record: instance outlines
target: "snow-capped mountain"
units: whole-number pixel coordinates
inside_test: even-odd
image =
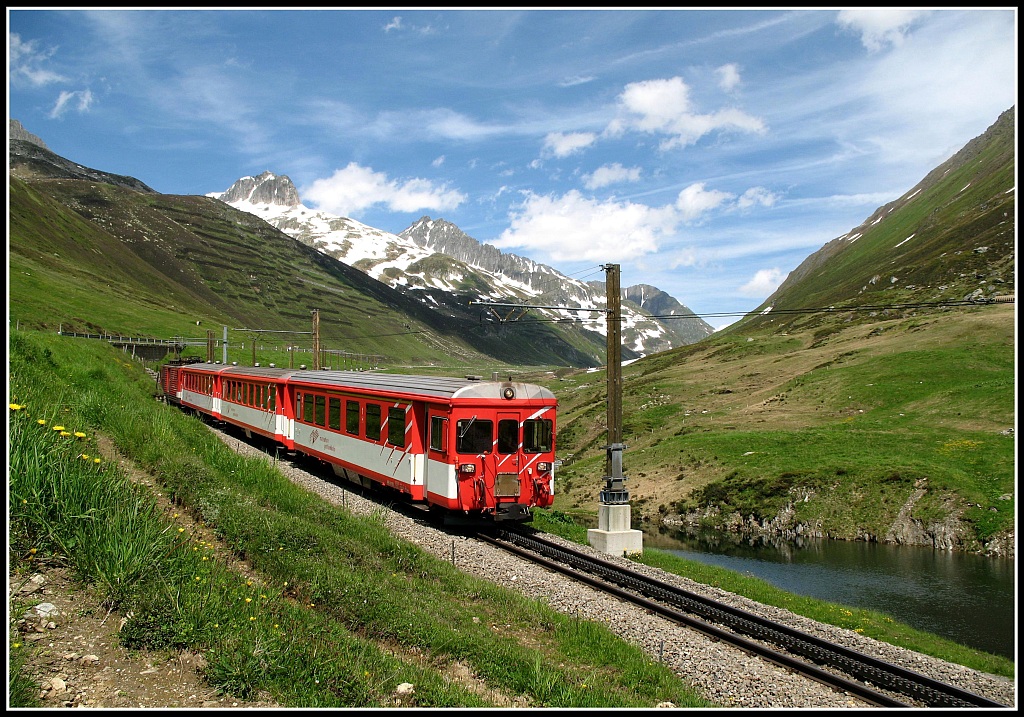
[[[297,240],[358,269],[398,290],[412,293],[425,303],[439,308],[451,302],[453,295],[481,301],[604,309],[606,305],[603,282],[588,283],[570,278],[550,267],[479,242],[445,220],[424,217],[397,235],[365,225],[355,220],[306,207],[289,177],[265,172],[257,177],[242,177],[225,192],[207,194],[238,209],[256,215]],[[653,287],[642,285],[623,290],[623,345],[641,356],[694,342],[711,334],[714,329],[665,293]],[[535,310],[541,317],[579,323],[580,329],[606,334],[604,315],[585,311]],[[694,318],[682,321],[662,321],[649,316],[664,311],[664,315],[686,315]]]

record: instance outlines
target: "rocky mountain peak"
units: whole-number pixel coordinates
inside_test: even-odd
[[[45,149],[49,150],[46,144],[37,136],[32,133],[27,131],[17,119],[9,119],[9,138],[12,140],[20,140],[29,142]]]
[[[257,177],[248,176],[238,179],[225,193],[215,196],[226,203],[247,202],[251,204],[268,204],[288,207],[297,206],[301,203],[297,189],[290,178],[286,175],[275,175],[269,171],[265,171]]]

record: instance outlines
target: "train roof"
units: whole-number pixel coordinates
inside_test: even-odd
[[[399,396],[418,397],[428,396],[440,399],[493,399],[502,398],[502,390],[512,386],[518,399],[537,399],[554,402],[555,395],[546,388],[533,384],[509,381],[485,381],[475,378],[465,378],[352,371],[314,370],[300,370],[272,367],[248,367],[209,363],[197,363],[181,367],[192,371],[275,381],[284,380],[310,386],[356,390],[367,390]]]

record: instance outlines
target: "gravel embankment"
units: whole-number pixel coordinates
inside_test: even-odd
[[[542,601],[561,612],[604,623],[621,638],[642,647],[651,656],[664,662],[708,699],[727,707],[766,708],[862,708],[868,705],[850,695],[838,693],[818,683],[793,674],[777,666],[606,595],[594,589],[530,563],[485,543],[451,535],[395,511],[386,511],[386,521],[392,531],[442,559],[453,560],[458,568]],[[620,558],[594,552],[604,559],[622,562],[649,575],[805,631],[1010,706],[1015,704],[1015,681],[986,674],[868,638],[851,631],[816,622],[775,607],[766,606],[716,588],[710,587]],[[382,510],[380,505],[281,460],[277,466],[294,482],[332,502],[359,514]],[[267,455],[247,444],[220,432],[222,439],[235,450],[250,455]]]

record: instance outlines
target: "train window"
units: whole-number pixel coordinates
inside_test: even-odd
[[[271,384],[268,388],[268,408],[271,412],[276,411],[276,387]]]
[[[430,432],[429,445],[432,450],[446,452],[447,437],[446,433],[447,419],[442,416],[433,415],[430,419]]]
[[[340,430],[341,402],[340,398],[334,397],[329,398],[328,415],[328,427],[334,430]]]
[[[315,400],[314,423],[320,426],[326,426],[326,397],[322,395],[316,395]]]
[[[313,423],[314,397],[312,394],[305,394],[303,402],[303,421],[307,423]]]
[[[530,453],[550,452],[552,449],[553,423],[550,419],[525,420],[523,427],[524,437],[523,435],[524,451]]]
[[[405,436],[406,412],[403,407],[391,407],[388,411],[388,437],[387,442],[391,445],[401,447],[405,446]]]
[[[457,422],[457,441],[456,448],[457,452],[477,454],[491,452],[493,440],[493,422],[489,420],[480,420],[475,417],[470,419],[464,419]]]
[[[301,420],[302,414],[302,393],[296,393],[295,402],[295,414],[296,420]]]
[[[506,454],[516,453],[518,449],[518,421],[514,419],[508,420],[507,419],[498,421],[498,432],[497,449],[499,453]]]
[[[380,405],[374,404],[367,404],[366,411],[365,437],[374,441],[380,441],[381,423],[381,409]]]
[[[350,400],[346,402],[346,430],[349,434],[358,435],[359,431],[359,421],[360,413],[359,402]]]

